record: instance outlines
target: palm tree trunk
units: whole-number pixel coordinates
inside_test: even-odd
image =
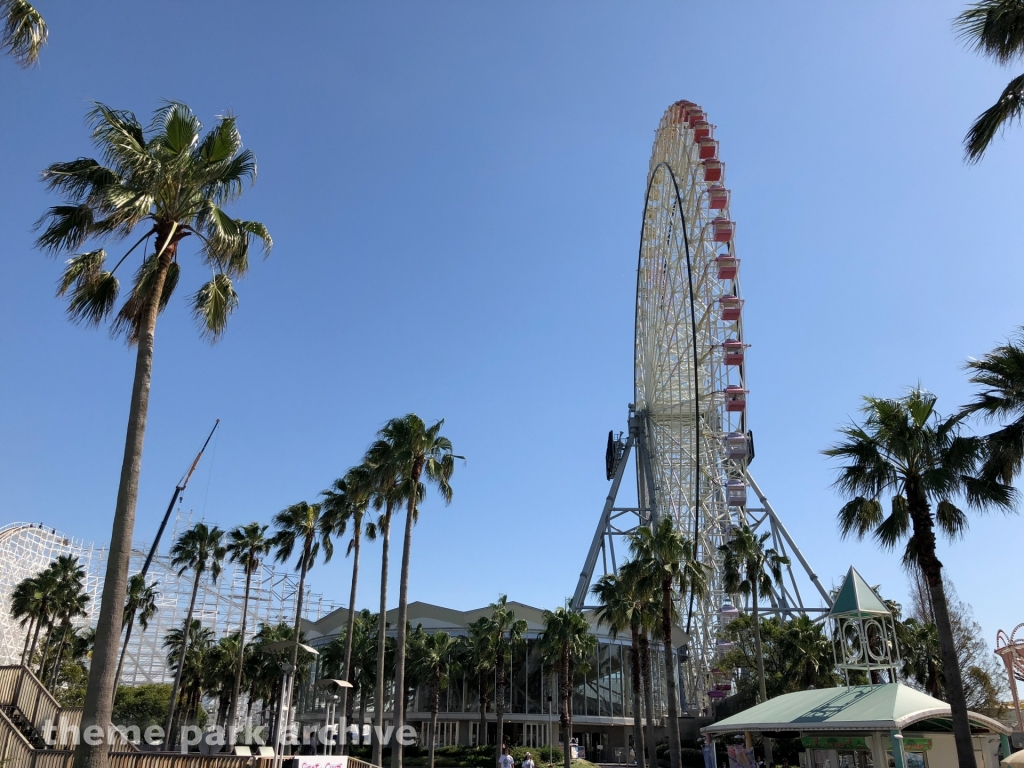
[[[759,691],[762,704],[768,700],[767,696],[759,617],[757,578],[751,578],[752,592],[752,614],[759,682]],[[772,759],[772,749],[770,737],[765,737],[763,741],[765,754],[765,765],[771,765]]]
[[[157,317],[168,268],[175,255],[177,242],[183,234],[175,223],[158,225],[158,265],[153,278],[152,293],[139,331],[138,348],[124,452],[98,620],[81,723],[82,730],[95,724],[103,734],[108,732],[113,704],[114,673],[116,669],[129,565],[151,383]],[[75,748],[73,768],[107,768],[109,760],[106,742],[93,746],[83,738]]]
[[[649,642],[646,631],[640,633],[640,641],[641,661],[647,724],[646,739],[645,744],[648,754],[648,763],[651,768],[657,768],[656,737],[655,731],[654,702],[652,678],[652,660],[649,647]]]
[[[182,634],[182,641],[178,661],[177,669],[172,687],[170,702],[165,725],[165,745],[171,750],[175,745],[175,739],[171,729],[173,724],[177,696],[179,692],[185,664],[189,637],[191,629],[195,603],[202,571],[197,570],[195,574],[192,593],[185,623]]]
[[[49,677],[49,682],[51,687],[56,684],[60,670],[64,652],[66,646],[67,636],[71,628],[70,624],[66,624],[63,628],[61,635],[61,639],[58,647],[51,673]]]
[[[680,768],[680,743],[678,725],[678,708],[675,664],[673,663],[671,625],[672,606],[671,601],[671,579],[662,579],[662,637],[665,656],[665,673],[668,709],[668,730],[671,768]]]
[[[914,538],[918,548],[918,560],[927,582],[934,612],[936,628],[940,643],[946,698],[951,707],[951,716],[959,768],[977,768],[970,728],[960,666],[955,644],[942,577],[942,564],[936,554],[936,543],[932,520],[926,499],[915,499],[918,494],[908,487],[907,493],[914,533]]]
[[[639,653],[639,626],[634,621],[631,625],[631,677],[634,743],[634,750],[637,762],[637,768],[646,768],[646,764],[644,744],[644,738],[641,715],[641,677]]]
[[[251,587],[252,569],[246,568],[246,580],[243,601],[243,608],[240,627],[239,650],[230,702],[230,710],[228,716],[228,746],[233,747],[237,741],[235,729],[238,702],[240,697],[242,674],[244,662],[245,638],[248,605]]]
[[[387,583],[392,505],[389,501],[386,509],[382,534],[382,559],[381,572],[380,603],[378,623],[378,647],[375,692],[374,702],[375,712],[374,722],[379,731],[370,735],[373,742],[372,759],[373,765],[382,766],[382,757],[383,747],[376,733],[383,733],[384,721],[384,686],[387,597]]]
[[[37,676],[41,682],[45,677],[45,670],[46,664],[53,641],[53,628],[52,626],[48,628],[46,636],[42,645],[42,651]]]
[[[435,678],[432,687],[430,738],[428,749],[428,768],[435,768],[435,749],[437,738],[437,726],[439,707],[439,681]]]
[[[496,686],[495,695],[496,717],[496,750],[495,765],[500,767],[500,758],[502,753],[503,737],[503,724],[505,709],[505,684],[504,655],[503,650],[499,650],[496,659]]]
[[[36,625],[33,633],[32,642],[30,647],[26,666],[31,668],[33,659],[37,645],[39,633],[43,622],[43,618],[41,615],[36,621]]]
[[[21,666],[27,666],[30,658],[29,653],[29,646],[33,636],[33,628],[36,621],[31,617],[29,617],[28,626],[26,630],[25,640],[21,661]]]
[[[400,576],[400,583],[397,630],[395,686],[396,695],[395,700],[394,725],[396,735],[404,723],[405,697],[405,689],[406,629],[408,609],[407,599],[413,525],[416,511],[415,496],[408,503],[403,545],[403,553]],[[403,751],[401,741],[396,739],[393,746],[391,764],[392,768],[402,768]],[[413,471],[413,488],[417,487],[419,476]]]
[[[294,642],[292,660],[293,672],[289,675],[287,690],[281,705],[288,708],[288,719],[281,722],[287,734],[290,724],[294,717],[292,702],[295,680],[298,675],[298,659],[302,604],[303,600],[305,579],[307,574],[309,554],[312,546],[312,537],[310,536],[305,543],[300,570],[300,578],[296,603],[296,615],[294,625]]]
[[[486,691],[486,672],[482,671],[478,674],[479,690],[479,706],[480,722],[478,728],[477,746],[481,746],[486,745],[487,737],[487,725],[486,712],[489,701]]]
[[[572,685],[570,657],[568,646],[563,646],[560,673],[560,703],[561,709],[560,716],[563,732],[563,768],[571,768],[572,760],[570,742],[572,735]]]
[[[114,701],[116,702],[117,689],[120,683],[122,671],[134,624],[135,616],[134,610],[130,615],[126,629],[125,636],[114,680],[115,689],[114,692]]]
[[[353,566],[350,591],[349,612],[347,622],[342,679],[352,683],[351,661],[356,614],[356,605],[362,522],[361,517],[356,517],[353,535]],[[347,720],[351,720],[351,711],[348,704],[349,696],[349,688],[342,688],[341,693],[340,709],[344,713]],[[343,753],[347,753],[347,743],[343,748]]]

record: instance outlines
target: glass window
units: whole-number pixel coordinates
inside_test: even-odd
[[[544,670],[542,665],[541,656],[537,641],[530,641],[528,654],[527,685],[527,712],[533,714],[539,714],[544,712],[543,705],[543,678]]]
[[[527,667],[528,647],[528,643],[520,643],[514,649],[512,654],[510,680],[511,696],[511,704],[510,713],[525,713],[526,708]]]

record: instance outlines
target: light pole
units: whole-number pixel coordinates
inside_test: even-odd
[[[281,761],[281,754],[283,738],[283,714],[285,707],[290,703],[286,701],[286,694],[289,676],[294,672],[295,667],[289,663],[284,662],[280,662],[279,666],[282,671],[282,675],[278,706],[275,721],[274,767],[279,768]]]

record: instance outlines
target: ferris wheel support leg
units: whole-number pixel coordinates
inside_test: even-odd
[[[789,545],[808,575],[810,579],[827,605],[831,606],[832,600],[794,540],[749,472],[746,475],[748,483],[759,499],[784,539]]]
[[[659,512],[657,508],[652,459],[646,426],[647,419],[645,415],[637,414],[636,419],[639,434],[637,439],[638,469],[641,476],[638,480],[642,479],[642,483],[646,488],[645,497],[649,506],[651,526],[654,526],[658,521]]]
[[[603,550],[604,537],[611,533],[609,529],[612,511],[623,476],[630,452],[634,445],[634,438],[631,434],[627,441],[606,499],[603,511],[575,591],[571,603],[571,607],[576,610],[580,610],[584,605],[596,565],[598,556]]]

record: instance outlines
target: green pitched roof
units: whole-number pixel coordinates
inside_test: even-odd
[[[701,729],[705,733],[733,733],[745,731],[813,731],[902,729],[925,720],[940,721],[951,719],[950,705],[903,684],[894,683],[883,685],[814,689],[782,695]],[[1002,724],[981,715],[968,713],[972,725],[983,730],[1000,733],[1009,731]]]
[[[891,615],[890,611],[878,595],[866,582],[856,570],[851,566],[828,615],[832,617],[851,617],[879,615]]]

